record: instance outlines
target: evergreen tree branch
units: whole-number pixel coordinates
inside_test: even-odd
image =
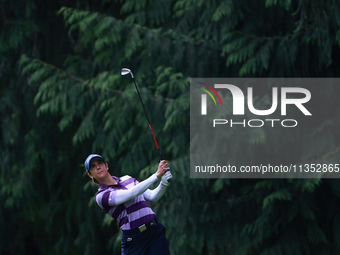
[[[247,37],[252,39],[259,40],[269,40],[267,41],[276,40],[280,40],[288,38],[290,38],[295,35],[297,35],[293,33],[282,36],[276,36],[272,37],[260,36],[251,35],[246,33],[242,31],[235,31],[239,34]]]
[[[33,59],[57,71],[67,75],[67,76],[73,80],[83,84],[85,83],[85,81],[68,73],[64,70],[52,64],[46,62],[39,59]]]
[[[64,74],[71,79],[79,83],[84,84],[86,83],[86,81],[71,74],[70,74],[64,70],[52,64],[46,62],[42,60],[34,58],[34,60],[35,60],[43,64],[44,65],[48,66],[48,67]],[[111,89],[109,88],[105,88],[105,90],[113,92],[117,94],[121,94],[124,93],[120,90]],[[163,98],[164,101],[169,102],[173,101],[175,99],[171,98]]]

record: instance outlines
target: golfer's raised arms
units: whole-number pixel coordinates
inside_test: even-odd
[[[141,182],[134,186],[130,189],[122,190],[115,190],[107,191],[102,194],[98,194],[96,198],[97,203],[102,207],[107,204],[109,206],[116,206],[118,205],[126,202],[133,198],[134,198],[140,195],[146,191],[149,187],[151,185],[157,180],[158,180],[157,176],[154,174],[147,179]],[[105,200],[107,201],[102,201]]]

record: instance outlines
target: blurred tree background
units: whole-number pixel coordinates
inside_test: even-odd
[[[74,1],[1,0],[0,5],[0,120],[1,124],[0,165],[0,254],[120,254],[120,233],[114,221],[104,215],[94,200],[95,187],[86,175],[83,163],[89,153],[100,153],[108,160],[111,175],[129,174],[141,180],[155,171],[159,159],[131,78],[119,76],[122,67],[129,67],[134,73],[159,143],[165,157],[170,163],[174,179],[164,197],[152,207],[166,227],[172,254],[340,254],[340,188],[338,179],[189,179],[189,77],[337,77],[340,72],[340,2],[335,0],[232,0],[220,1],[182,0]],[[338,94],[340,89],[336,86],[325,94],[322,109],[328,111],[317,128],[298,136],[290,132],[276,134],[271,130],[262,131],[267,138],[238,141],[250,145],[247,153],[235,149],[234,154],[243,155],[245,162],[259,150],[265,151],[264,156],[281,158],[283,143],[294,156],[294,162],[325,162],[329,159],[339,162],[340,147]]]

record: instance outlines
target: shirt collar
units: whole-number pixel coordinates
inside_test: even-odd
[[[120,178],[119,178],[115,176],[111,176],[117,181],[117,185],[113,185],[99,184],[99,189],[98,189],[99,191],[104,190],[111,186],[118,186],[120,183]]]

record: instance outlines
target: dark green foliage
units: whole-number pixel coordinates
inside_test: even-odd
[[[93,197],[96,187],[86,175],[82,163],[88,154],[94,152],[102,154],[108,161],[111,173],[118,176],[128,174],[141,180],[156,171],[158,156],[134,86],[129,76],[120,77],[121,67],[128,67],[133,71],[156,136],[165,157],[170,163],[174,179],[164,197],[152,207],[166,227],[172,254],[338,254],[340,239],[340,188],[338,179],[189,179],[189,172],[189,82],[192,77],[337,77],[340,70],[340,3],[336,1],[229,0],[225,1],[178,0],[142,1],[138,0],[120,1],[6,1],[0,3],[0,78],[1,167],[0,172],[0,254],[119,254],[120,234],[113,221],[100,210]],[[237,163],[254,164],[268,158],[274,164],[310,162],[339,162],[339,126],[338,87],[334,86],[326,91],[319,87],[313,89],[324,98],[324,103],[312,106],[313,115],[322,120],[316,127],[305,124],[301,133],[261,128],[248,133],[226,133],[233,151],[228,156]],[[268,107],[271,96],[261,91],[257,91],[256,103],[260,106]],[[249,149],[245,152],[240,150],[235,144],[245,144]]]

